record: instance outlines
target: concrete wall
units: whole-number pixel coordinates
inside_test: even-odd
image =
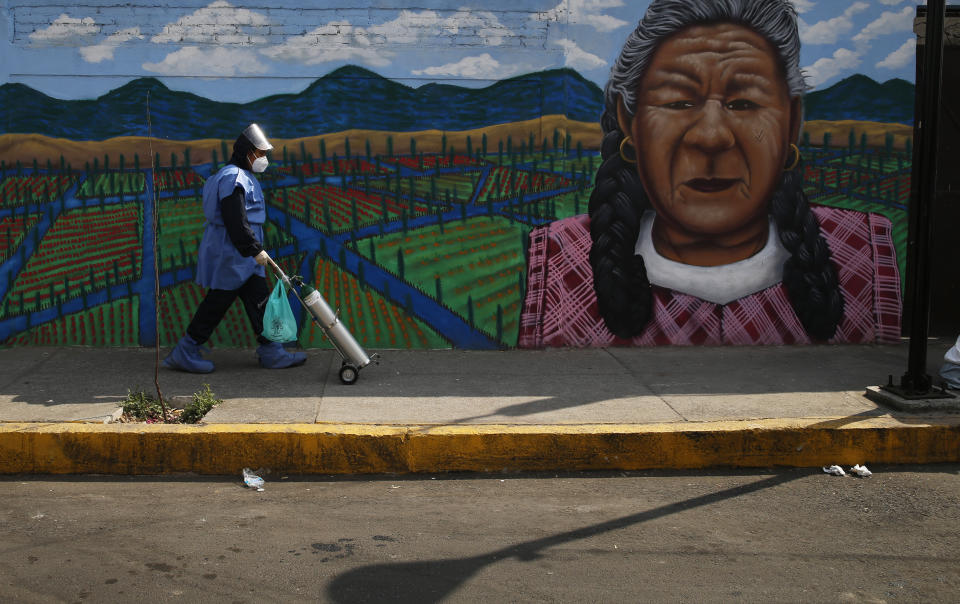
[[[247,123],[260,122],[276,147],[262,181],[267,203],[266,247],[288,272],[302,275],[326,295],[362,345],[372,348],[475,348],[689,344],[796,344],[814,341],[893,341],[898,329],[912,139],[912,4],[894,7],[876,0],[829,6],[798,1],[802,67],[809,83],[797,173],[831,254],[836,293],[846,302],[830,335],[811,327],[798,293],[777,279],[733,304],[652,280],[650,320],[629,332],[612,327],[593,291],[585,213],[600,171],[602,92],[612,63],[649,2],[563,0],[462,3],[393,1],[289,4],[279,7],[253,2],[86,2],[81,5],[5,0],[0,5],[0,338],[3,345],[172,345],[182,334],[204,292],[194,281],[197,249],[204,227],[198,191],[230,154],[232,142]],[[256,340],[238,303],[209,341],[214,346],[251,347]],[[300,346],[329,347],[321,331],[296,307]],[[569,270],[586,284],[582,292],[552,278]],[[570,265],[552,266],[557,251]]]

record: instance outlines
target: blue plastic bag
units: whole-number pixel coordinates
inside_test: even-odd
[[[297,324],[288,300],[282,280],[278,280],[267,302],[264,314],[262,335],[272,341],[282,343],[297,340]]]

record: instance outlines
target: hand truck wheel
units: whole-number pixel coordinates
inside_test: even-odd
[[[339,377],[342,383],[346,385],[350,385],[355,383],[359,376],[359,370],[354,366],[349,364],[345,364],[340,368]]]

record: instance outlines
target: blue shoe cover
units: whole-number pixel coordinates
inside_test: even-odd
[[[180,340],[177,345],[163,361],[163,365],[168,368],[180,370],[192,373],[209,373],[215,370],[213,362],[202,358],[200,352],[200,345],[195,342],[189,335],[185,335]]]
[[[297,366],[305,363],[307,359],[306,353],[300,352],[290,352],[285,349],[281,343],[275,342],[271,342],[259,346],[256,351],[261,366],[270,369],[279,369]]]

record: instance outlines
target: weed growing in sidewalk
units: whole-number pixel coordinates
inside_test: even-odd
[[[143,422],[153,423],[161,420],[162,409],[158,400],[154,397],[140,390],[136,391],[132,391],[128,390],[127,398],[119,404],[122,410],[122,414],[121,421],[125,422],[129,421],[134,422],[138,421]],[[172,409],[168,409],[168,419],[174,419],[170,417]]]
[[[119,405],[123,411],[119,421],[123,423],[197,423],[216,405],[222,402],[211,390],[209,384],[203,384],[201,390],[194,393],[190,402],[185,405],[183,409],[174,408],[167,404],[166,417],[164,418],[161,404],[157,398],[141,390],[133,391],[128,390],[127,397]]]
[[[209,384],[203,384],[201,390],[193,394],[193,398],[191,402],[187,404],[181,417],[182,423],[196,423],[201,419],[216,405],[222,403],[222,399],[217,398],[210,388]]]

